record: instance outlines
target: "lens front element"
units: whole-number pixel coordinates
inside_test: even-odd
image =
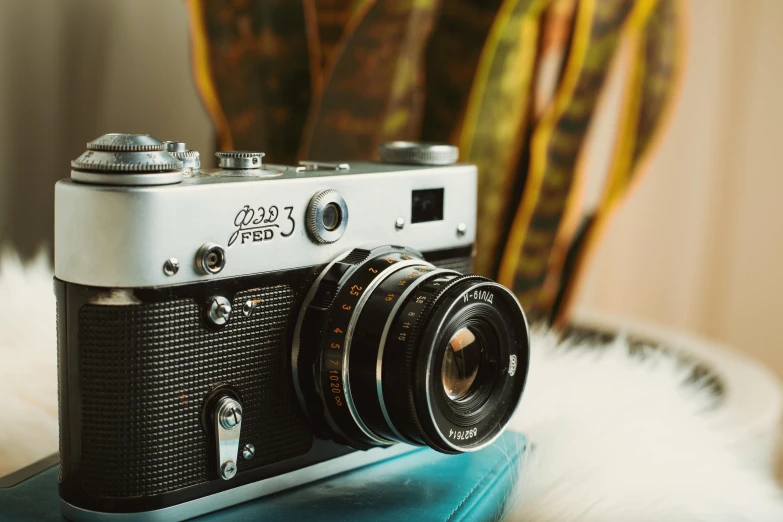
[[[452,336],[445,349],[442,365],[441,376],[444,390],[449,399],[458,401],[466,397],[470,391],[479,369],[483,348],[469,328],[463,327]]]

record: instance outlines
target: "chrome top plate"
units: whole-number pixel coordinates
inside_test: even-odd
[[[265,177],[216,175],[214,171],[197,174],[174,185],[140,187],[91,185],[63,179],[55,187],[55,274],[60,280],[91,286],[113,288],[133,288],[176,285],[328,263],[343,251],[367,244],[397,244],[425,251],[469,246],[474,242],[476,223],[476,166],[462,164],[440,167],[409,166],[355,162],[346,170],[281,170],[274,175],[261,170]],[[318,244],[312,241],[305,230],[305,215],[311,196],[324,189],[335,189],[345,198],[351,217],[344,235],[333,244]],[[443,220],[394,227],[399,217],[410,224],[412,190],[444,188]],[[211,242],[222,246],[226,253],[226,266],[219,274],[205,275],[198,271],[194,259],[201,245]],[[181,266],[175,275],[167,275],[162,267],[169,258],[178,258]],[[456,230],[464,223],[467,232],[461,236]]]

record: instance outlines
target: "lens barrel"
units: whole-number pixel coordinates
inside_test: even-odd
[[[419,253],[402,247],[386,246],[370,250],[356,249],[329,265],[321,274],[307,298],[296,328],[292,366],[299,399],[314,424],[327,436],[359,449],[399,442],[429,446],[446,454],[473,451],[488,445],[501,434],[519,402],[525,383],[529,357],[529,340],[526,319],[517,299],[505,287],[485,278],[436,268],[422,259]]]

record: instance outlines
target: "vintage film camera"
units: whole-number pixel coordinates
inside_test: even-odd
[[[263,165],[261,152],[219,152],[219,169],[200,170],[198,154],[179,142],[161,142],[147,135],[109,134],[90,142],[85,153],[72,162],[71,177],[56,184],[55,241],[60,429],[60,493],[66,518],[89,521],[109,512],[118,520],[181,520],[383,459],[422,445],[447,453],[474,451],[491,444],[504,430],[522,395],[528,367],[528,331],[525,316],[513,294],[501,285],[470,273],[476,223],[476,167],[457,163],[456,147],[398,142],[381,147],[381,162],[305,163],[296,167]]]

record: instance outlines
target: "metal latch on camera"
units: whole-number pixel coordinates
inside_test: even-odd
[[[236,399],[227,396],[220,399],[217,403],[214,418],[214,424],[217,453],[218,475],[226,481],[236,476],[239,451],[239,446],[242,418],[242,406]]]
[[[312,171],[334,171],[349,170],[351,166],[347,163],[339,163],[315,161],[300,161],[298,166],[295,168],[297,172]]]

